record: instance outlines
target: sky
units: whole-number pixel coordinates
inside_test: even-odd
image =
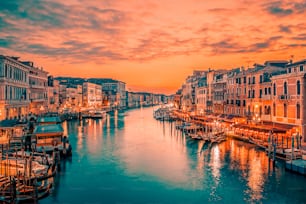
[[[306,1],[296,0],[273,1],[267,0],[64,0],[0,0],[0,55],[19,56],[21,60],[33,61],[36,66],[42,67],[54,76],[89,77],[99,77],[112,78],[126,82],[129,91],[148,91],[169,94],[174,93],[193,70],[220,69],[229,69],[243,66],[248,67],[256,63],[263,63],[267,60],[291,60],[296,61],[306,58],[306,26],[305,17]]]

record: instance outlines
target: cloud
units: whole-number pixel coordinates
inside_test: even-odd
[[[300,34],[296,35],[298,36],[292,37],[293,40],[303,41],[306,41],[306,33],[302,33]]]
[[[279,25],[279,31],[285,33],[291,33],[292,31],[291,32],[291,27],[289,26]]]
[[[267,4],[264,4],[265,9],[270,13],[270,14],[282,17],[287,16],[294,14],[302,14],[305,12],[306,6],[306,2],[304,1],[300,2],[288,1],[274,1],[276,2],[271,2]]]
[[[212,54],[215,55],[225,54],[234,53],[254,53],[258,52],[272,49],[276,42],[282,38],[282,36],[273,36],[261,42],[251,43],[244,43],[237,41],[233,37],[225,39],[216,43],[208,44],[205,46],[210,46],[212,49]]]
[[[162,4],[152,0],[144,2],[134,1],[125,2],[116,0],[90,1],[84,2],[80,0],[69,1],[51,0],[11,0],[0,2],[0,46],[9,50],[13,50],[22,54],[29,53],[33,55],[59,59],[60,58],[69,63],[92,61],[98,64],[113,61],[150,61],[175,56],[235,54],[244,53],[255,53],[261,51],[275,50],[279,44],[286,44],[282,41],[290,39],[287,43],[294,44],[298,41],[305,40],[301,33],[304,27],[299,25],[304,23],[298,20],[294,25],[282,20],[276,26],[274,22],[266,21],[270,15],[257,15],[254,21],[254,14],[264,5],[264,11],[277,16],[295,15],[305,9],[305,3],[297,2],[288,3],[279,1],[247,8],[250,2],[242,4],[237,1],[234,5],[230,4],[222,4],[222,8],[218,2],[206,2],[198,1],[194,4],[183,2],[175,4],[166,0]],[[297,36],[291,36],[293,32]]]

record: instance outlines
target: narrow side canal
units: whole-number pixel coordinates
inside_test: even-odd
[[[284,170],[282,164],[278,162],[274,168],[269,161],[265,153],[257,149],[253,145],[230,139],[209,149],[203,145],[203,141],[197,141],[187,138],[175,129],[175,123],[156,121],[153,117],[153,108],[143,108],[109,115],[106,120],[96,120],[70,121],[64,124],[73,148],[73,158],[62,163],[61,173],[57,175],[54,190],[50,196],[40,201],[40,203],[170,203],[205,203],[209,202],[232,203],[306,203],[306,178]]]

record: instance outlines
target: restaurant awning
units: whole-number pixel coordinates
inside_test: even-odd
[[[289,129],[278,128],[274,127],[274,128],[268,125],[257,125],[241,124],[235,124],[234,127],[238,128],[249,129],[247,130],[252,130],[260,132],[270,132],[270,131],[274,133],[286,133]]]

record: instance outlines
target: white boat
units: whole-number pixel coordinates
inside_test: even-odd
[[[99,119],[106,118],[106,111],[92,110],[85,112],[82,113],[82,117],[84,118],[88,118]]]
[[[12,153],[12,155],[13,158],[23,159],[27,158],[28,160],[31,156],[35,162],[36,161],[41,164],[45,165],[49,165],[53,164],[53,159],[50,155],[42,153],[36,152],[19,151]]]
[[[24,175],[25,174],[28,176],[34,177],[46,175],[48,170],[48,166],[40,164],[36,161],[31,161],[23,159],[5,159],[0,162],[0,171],[1,175],[11,176],[15,176],[18,174]]]

